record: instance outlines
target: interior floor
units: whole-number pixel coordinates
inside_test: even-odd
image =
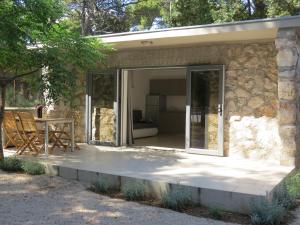
[[[128,70],[128,86],[129,90],[128,95],[131,103],[129,107],[132,112],[132,119],[129,120],[132,124],[133,133],[132,134],[133,146],[156,148],[185,149],[185,126],[186,90],[186,68],[156,68],[154,69],[148,69]]]
[[[133,146],[138,147],[142,146],[152,148],[158,147],[163,148],[167,148],[184,149],[185,147],[185,135],[183,134],[162,134],[155,136],[151,137],[141,138],[135,139],[134,142]]]

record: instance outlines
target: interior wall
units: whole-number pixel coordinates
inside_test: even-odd
[[[146,95],[150,93],[150,80],[165,79],[186,79],[186,68],[176,68],[172,69],[168,68],[164,69],[163,67],[158,69],[150,69],[130,70],[129,73],[132,78],[132,83],[130,84],[132,96],[132,103],[133,109],[138,110],[142,110],[143,114],[143,118],[145,118],[145,101]],[[186,96],[167,96],[167,111],[185,111]]]

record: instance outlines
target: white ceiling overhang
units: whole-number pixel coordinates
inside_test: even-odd
[[[238,22],[219,24],[217,24],[174,28],[150,31],[130,32],[95,36],[100,38],[104,43],[111,44],[115,48],[120,50],[125,49],[139,48],[160,47],[176,45],[201,44],[211,43],[226,42],[252,41],[255,40],[267,40],[274,39],[276,36],[279,28],[300,27],[300,16],[296,16],[292,17],[286,17],[270,19],[255,20]]]

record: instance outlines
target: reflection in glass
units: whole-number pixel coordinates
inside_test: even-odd
[[[116,111],[117,113],[116,106],[117,93],[116,84],[116,76],[113,74],[92,74],[92,83],[91,110],[92,116],[91,120],[92,124],[91,128],[92,130],[92,141],[98,141],[102,143],[116,143]]]
[[[218,110],[219,88],[219,71],[191,71],[191,112],[190,119],[191,123],[190,128],[190,147],[193,148],[216,150],[218,149]]]

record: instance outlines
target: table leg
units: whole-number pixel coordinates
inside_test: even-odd
[[[72,121],[71,126],[71,143],[72,141],[71,146],[71,150],[73,153],[75,144],[74,141],[75,143],[74,138],[75,134],[73,133],[75,132],[74,129],[74,121]]]
[[[48,158],[48,142],[49,144],[48,135],[49,137],[48,132],[49,134],[48,129],[48,123],[46,120],[45,125],[45,154]]]

